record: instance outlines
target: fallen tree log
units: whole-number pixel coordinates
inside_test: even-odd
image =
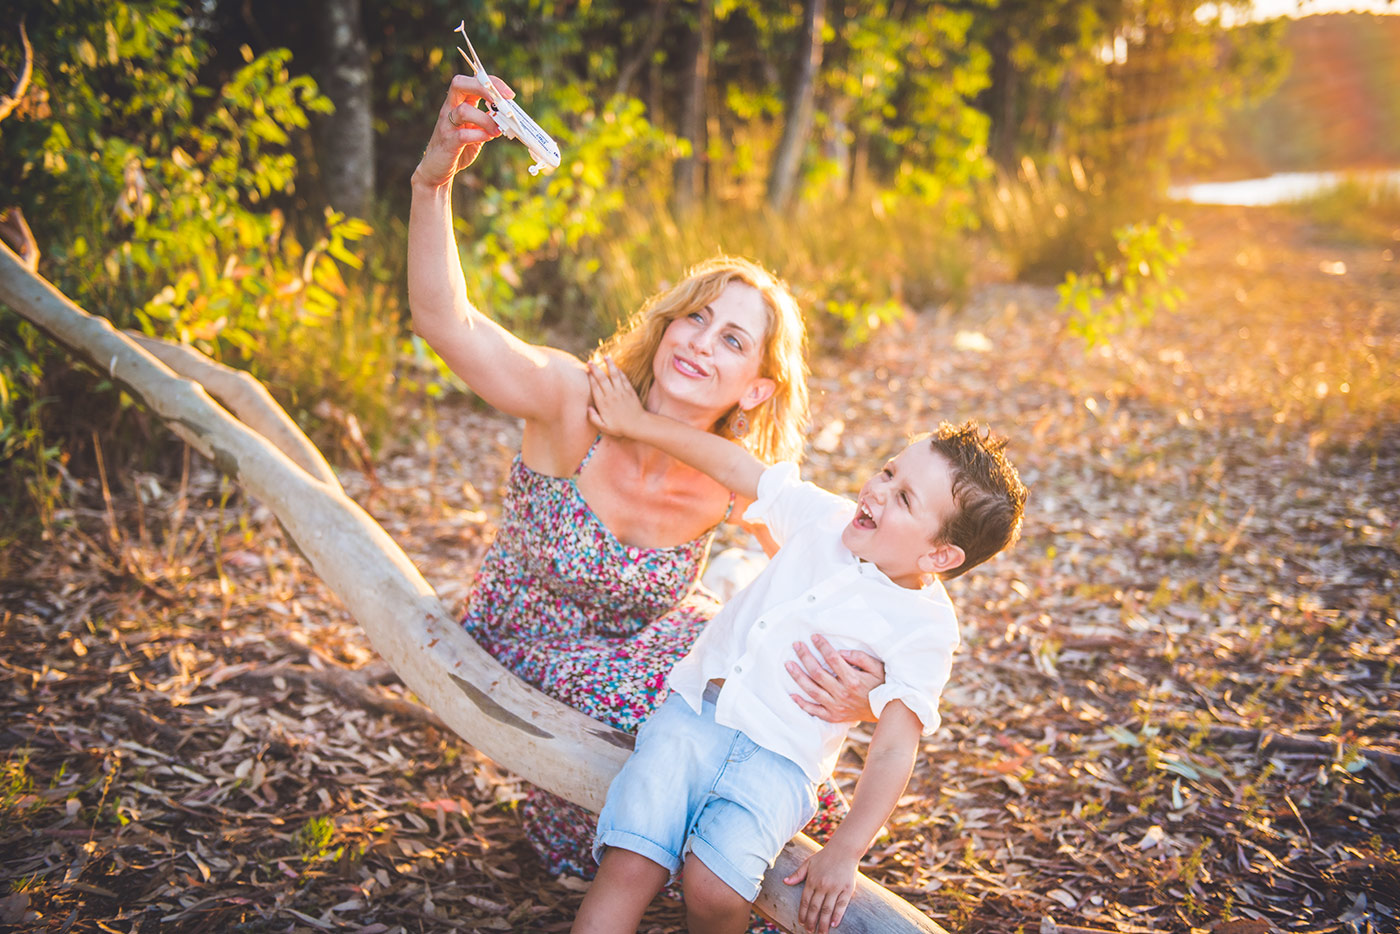
[[[389,535],[330,478],[314,476],[297,461],[318,472],[319,456],[289,455],[212,400],[201,384],[178,373],[171,366],[199,373],[204,361],[182,352],[162,353],[163,363],[103,318],[88,314],[25,265],[12,250],[0,245],[0,300],[65,348],[85,358],[160,418],[174,433],[266,504],[327,586],[339,596],[376,648],[414,693],[463,738],[492,759],[539,786],[597,812],[609,783],[632,747],[631,736],[593,720],[525,684],[484,651],[457,624],[426,581]],[[946,934],[944,930],[894,894],[862,877],[839,930],[846,934]],[[796,932],[800,888],[781,883],[817,846],[801,835],[787,845],[767,877],[755,907],[785,929]],[[264,412],[270,397],[259,395],[249,412]]]

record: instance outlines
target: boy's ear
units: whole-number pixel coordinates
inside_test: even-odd
[[[774,380],[764,377],[756,377],[739,401],[740,409],[749,410],[765,402],[775,394],[777,385]]]
[[[940,574],[960,566],[965,560],[965,552],[961,547],[950,543],[943,543],[936,546],[931,550],[920,556],[917,562],[917,566],[920,572],[926,574]]]

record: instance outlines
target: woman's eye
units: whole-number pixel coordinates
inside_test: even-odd
[[[737,351],[741,351],[743,349],[741,341],[734,335],[728,335],[724,338],[731,348]]]
[[[699,322],[703,321],[703,315],[698,311],[694,311],[687,316],[690,320],[694,321]]]

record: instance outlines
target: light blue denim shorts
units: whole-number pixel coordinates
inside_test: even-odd
[[[634,752],[610,785],[593,846],[594,859],[600,859],[604,848],[615,846],[638,853],[676,874],[690,852],[723,881],[750,902],[757,896],[763,876],[785,844],[804,827],[816,811],[816,787],[795,762],[755,744],[741,732],[715,723],[713,684],[698,715],[681,696],[673,693],[639,729]]]

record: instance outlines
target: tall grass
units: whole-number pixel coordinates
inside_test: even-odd
[[[961,299],[969,288],[971,247],[946,205],[932,205],[877,192],[805,203],[782,215],[735,201],[705,203],[683,218],[673,215],[659,191],[640,190],[614,218],[609,233],[595,243],[600,262],[593,298],[595,332],[606,335],[657,288],[675,281],[689,265],[719,253],[746,256],[787,279],[805,312],[818,350],[852,346],[868,339],[871,332],[899,317]]]
[[[1157,215],[1163,206],[1126,168],[1111,173],[1098,170],[1072,155],[1038,163],[1024,156],[1014,171],[999,168],[990,179],[977,184],[978,210],[1003,262],[1014,279],[1051,284],[1061,282],[1067,272],[1092,270],[1101,264],[1101,254],[1111,254],[1116,247],[1118,229]]]
[[[1327,229],[1344,240],[1361,245],[1377,245],[1400,249],[1400,182],[1379,178],[1352,177],[1336,187],[1294,204],[1294,210],[1310,221]]]

